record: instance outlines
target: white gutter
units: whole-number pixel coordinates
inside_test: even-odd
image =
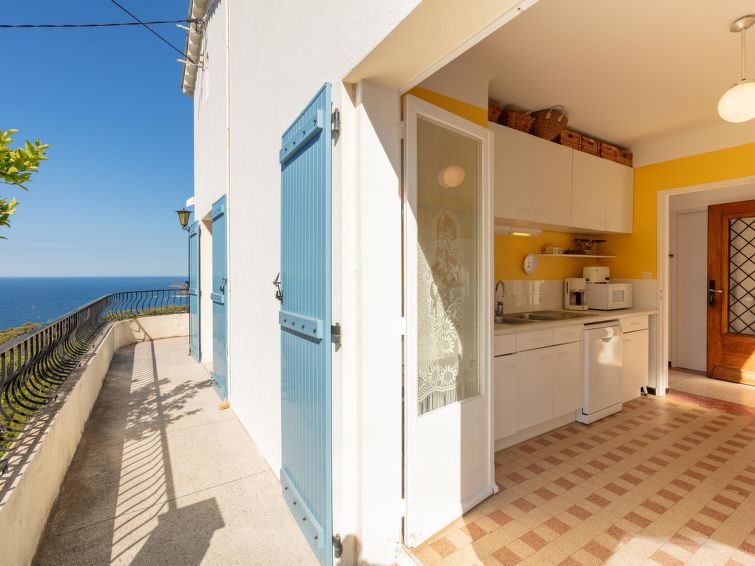
[[[196,78],[200,62],[202,42],[202,34],[204,22],[195,22],[189,24],[190,30],[187,30],[184,53],[185,59],[183,64],[182,81],[182,90],[185,95],[189,96],[193,96],[196,82]],[[193,20],[201,20],[205,17],[208,8],[209,0],[190,0],[188,19]],[[188,62],[192,60],[195,64]]]

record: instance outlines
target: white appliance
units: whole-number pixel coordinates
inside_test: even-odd
[[[586,288],[586,301],[590,309],[603,310],[611,310],[628,308],[632,308],[632,285],[629,283],[587,283]]]
[[[588,310],[588,303],[586,300],[586,282],[584,278],[567,278],[564,282],[564,310]]]
[[[588,266],[583,268],[583,277],[587,283],[606,283],[610,281],[610,271],[608,266]]]
[[[588,424],[607,416],[619,412],[622,408],[622,366],[623,352],[622,329],[620,323],[616,320],[586,326],[584,332],[584,391],[583,408],[576,413],[576,420],[583,423]]]

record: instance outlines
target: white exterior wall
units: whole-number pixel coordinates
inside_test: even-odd
[[[212,239],[210,231],[211,223],[208,217],[213,203],[227,192],[228,177],[227,110],[227,91],[226,12],[228,2],[220,2],[209,16],[204,38],[203,56],[207,69],[198,71],[194,99],[194,161],[195,195],[194,220],[201,220],[200,249],[200,332],[202,363],[211,368],[212,356],[212,305],[210,298],[212,283]]]
[[[367,85],[344,87],[341,79],[417,6],[419,0],[353,1],[275,3],[256,1],[234,3],[222,0],[206,27],[206,71],[199,71],[195,94],[195,185],[197,218],[203,217],[217,197],[227,191],[229,216],[229,355],[230,399],[233,409],[277,475],[281,467],[279,306],[272,283],[280,268],[280,167],[277,159],[281,135],[325,81],[333,84],[333,103],[342,110],[342,133],[333,151],[334,320],[342,323],[344,346],[333,354],[334,530],[344,538],[344,563],[354,563],[355,548],[360,547],[359,560],[377,564],[392,563],[400,534],[401,474],[401,224],[399,92]],[[210,240],[203,229],[202,293],[209,300],[210,255],[205,248]],[[226,190],[225,116],[226,100],[230,100],[230,182]],[[212,330],[209,309],[202,309],[203,355],[210,354]],[[229,77],[223,52],[226,22],[228,26]],[[359,159],[370,163],[369,169],[357,171]]]

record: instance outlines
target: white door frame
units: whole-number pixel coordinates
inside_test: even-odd
[[[657,260],[659,327],[656,346],[658,352],[656,372],[657,378],[656,395],[665,395],[668,388],[669,339],[670,317],[670,296],[673,291],[670,286],[669,246],[670,236],[670,218],[669,201],[672,196],[718,189],[729,188],[755,183],[755,175],[708,183],[685,186],[657,191]]]
[[[416,127],[414,116],[426,116],[435,122],[476,137],[482,141],[481,194],[481,232],[483,236],[480,248],[480,318],[479,327],[482,382],[482,396],[487,398],[486,408],[487,434],[484,444],[487,448],[487,460],[484,466],[487,471],[484,487],[454,508],[435,518],[433,525],[428,525],[414,539],[403,542],[414,547],[478,503],[499,490],[495,482],[494,455],[492,362],[492,338],[494,329],[492,311],[493,214],[492,201],[493,135],[487,129],[408,94],[405,99],[405,141]],[[417,226],[410,203],[416,198],[417,153],[415,147],[405,142],[404,175],[404,293],[406,325],[404,355],[405,368],[404,389],[404,479],[407,516],[411,511],[411,489],[413,476],[412,449],[417,436],[417,385],[416,312],[417,308],[416,261]],[[419,418],[460,407],[479,398],[475,397],[434,410]]]

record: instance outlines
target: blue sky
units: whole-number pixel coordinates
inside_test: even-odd
[[[193,152],[192,99],[183,95],[180,88],[181,68],[177,54],[142,27],[69,30],[0,30],[5,49],[3,83],[0,93],[0,129],[20,129],[13,142],[37,138],[52,145],[28,193],[0,183],[0,196],[16,196],[20,203],[10,229],[0,229],[7,240],[0,240],[0,276],[135,275],[181,275],[186,273],[186,233],[179,228],[175,212],[193,193]],[[76,23],[129,21],[129,17],[108,0],[25,0],[21,2],[2,2],[1,23]],[[189,0],[118,0],[141,19],[185,19]],[[155,28],[182,50],[185,33],[171,24]]]

